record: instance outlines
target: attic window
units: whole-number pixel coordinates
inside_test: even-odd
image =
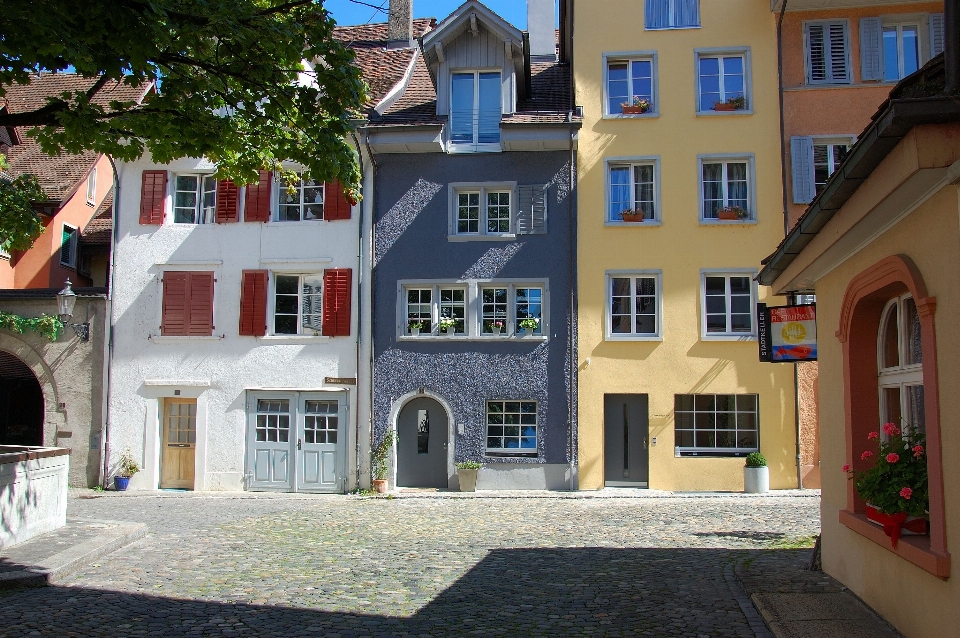
[[[451,144],[458,150],[476,151],[481,150],[499,150],[501,109],[501,72],[485,72],[473,71],[452,73]]]

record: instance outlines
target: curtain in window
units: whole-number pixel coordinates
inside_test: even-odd
[[[692,27],[699,26],[699,0],[673,0],[673,18],[672,25],[678,27]]]
[[[669,11],[669,0],[645,0],[645,27],[648,29],[655,29],[668,28],[670,25],[669,20],[670,16]]]
[[[653,219],[655,215],[654,206],[653,179],[653,165],[640,165],[634,167],[634,198],[635,208],[642,210],[646,219]]]
[[[747,186],[746,163],[729,163],[727,167],[728,201],[728,205],[732,207],[738,207],[748,211],[747,200]]]
[[[453,74],[452,79],[451,138],[454,143],[471,143],[473,139],[474,76],[474,74],[465,74]]]
[[[626,210],[633,208],[631,199],[630,186],[630,167],[614,167],[610,169],[610,185],[609,218],[615,221],[620,219],[620,213]]]

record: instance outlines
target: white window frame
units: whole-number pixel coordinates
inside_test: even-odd
[[[913,297],[909,293],[894,298],[888,301],[882,313],[877,339],[878,390],[880,408],[880,426],[886,422],[887,404],[884,389],[899,389],[901,418],[912,426],[916,425],[909,422],[910,415],[909,394],[906,389],[913,386],[923,386],[923,363],[909,364],[903,363],[907,360],[909,340],[906,322],[905,302]],[[899,366],[884,367],[884,330],[890,313],[897,313]],[[896,423],[897,427],[902,427],[902,423]]]
[[[802,26],[804,54],[805,80],[807,85],[813,86],[832,85],[845,85],[853,83],[853,79],[850,28],[849,20],[842,18],[824,20],[805,20]],[[831,24],[842,24],[844,33],[844,44],[846,80],[836,80],[831,77],[824,80],[813,80],[812,75],[812,54],[810,46],[809,27],[817,24],[827,26]]]
[[[914,14],[881,16],[881,49],[880,53],[883,67],[884,77],[882,81],[889,84],[895,84],[905,77],[904,68],[902,29],[906,26],[911,26],[917,28],[918,47],[917,58],[919,70],[929,59],[930,44],[929,39],[929,21],[926,15]],[[898,77],[894,79],[886,79],[886,59],[884,45],[884,31],[890,27],[895,27],[897,31],[897,43]]]
[[[605,283],[605,340],[612,341],[663,341],[663,313],[662,270],[611,270],[606,272]],[[635,280],[639,278],[649,278],[654,279],[656,288],[655,293],[655,331],[651,333],[613,333],[612,292],[613,281],[616,278],[631,278],[631,290],[635,291]],[[635,304],[631,303],[631,318],[635,318]]]
[[[95,165],[89,173],[86,185],[86,203],[92,206],[96,204],[97,171],[97,167]]]
[[[503,135],[502,128],[498,122],[498,134],[499,138],[496,143],[491,142],[479,143],[479,116],[480,112],[479,105],[480,96],[479,83],[479,75],[483,73],[500,73],[499,91],[500,95],[498,102],[500,106],[500,122],[502,122],[503,110],[503,68],[480,68],[478,69],[451,69],[449,76],[449,97],[450,113],[447,126],[445,128],[447,132],[447,152],[452,153],[501,152]],[[473,141],[469,143],[465,142],[457,142],[453,140],[453,108],[454,104],[453,89],[453,75],[473,74],[474,80],[473,135]]]
[[[271,218],[274,222],[287,224],[306,223],[314,223],[326,221],[326,205],[327,201],[326,182],[320,182],[318,186],[313,186],[309,188],[320,188],[323,192],[323,216],[320,218],[308,219],[304,219],[304,203],[302,180],[305,171],[301,169],[294,169],[297,173],[299,178],[297,188],[299,196],[299,219],[295,220],[289,220],[281,219],[280,214],[281,207],[280,198],[286,192],[287,184],[275,175],[272,191],[271,212]]]
[[[756,410],[752,413],[754,418],[757,446],[748,448],[734,447],[696,447],[696,415],[698,411],[694,407],[694,446],[681,446],[675,445],[675,449],[678,456],[742,456],[759,450],[760,440],[760,396],[756,393],[683,393],[675,396],[675,402],[677,396],[693,396],[696,402],[696,396],[702,395],[723,396],[736,396],[750,395],[755,397]],[[675,407],[674,413],[675,419],[675,438],[677,430],[687,430],[687,428],[676,428],[676,415],[678,411]],[[735,405],[734,415],[740,414],[740,410]],[[736,428],[732,432],[738,432],[740,428]],[[744,410],[745,415],[752,412]],[[712,413],[717,414],[716,407]],[[709,413],[709,411],[702,411],[699,413]],[[688,413],[685,409],[679,412]],[[714,427],[714,432],[718,431]]]
[[[397,282],[397,314],[396,337],[398,341],[415,340],[463,340],[476,341],[499,340],[548,340],[550,334],[549,311],[550,296],[548,279],[512,278],[508,279],[429,280],[402,280]],[[440,289],[465,289],[465,332],[449,335],[440,331],[438,324],[440,317]],[[504,328],[499,335],[483,332],[482,293],[483,288],[507,288],[507,315]],[[541,311],[539,331],[533,334],[522,335],[517,325],[517,289],[533,289],[541,289]],[[430,307],[431,331],[421,331],[419,335],[413,336],[409,329],[407,292],[412,289],[431,289]]]
[[[695,25],[671,25],[663,27],[651,27],[647,26],[647,18],[644,14],[644,26],[645,30],[654,30],[656,31],[669,30],[692,29],[701,28],[702,20],[702,15],[700,15],[699,6],[698,8],[698,17],[700,18],[700,22]],[[673,16],[675,15],[674,6],[676,0],[660,0],[665,3],[666,2],[668,15]],[[636,1],[640,2],[643,0],[638,0]]]
[[[756,309],[758,301],[758,288],[756,280],[757,270],[753,269],[702,269],[700,276],[700,309],[701,341],[755,341],[757,337],[757,326]],[[706,277],[724,277],[728,279],[732,277],[747,277],[750,281],[751,299],[750,304],[751,332],[707,332]],[[727,327],[730,327],[731,306],[728,302],[726,309]],[[729,291],[729,281],[725,287]],[[726,298],[729,302],[729,292]]]
[[[448,241],[469,241],[512,240],[516,238],[516,223],[518,196],[517,182],[457,182],[448,185]],[[509,209],[509,228],[507,233],[492,233],[487,231],[487,194],[495,192],[509,192],[510,196]],[[480,204],[479,229],[477,233],[461,233],[458,229],[459,197],[460,193],[479,193]]]
[[[79,240],[79,228],[67,223],[63,223],[61,231],[61,243],[58,256],[59,265],[68,268],[76,269],[77,263],[77,252]],[[70,249],[70,262],[65,262],[62,260],[64,243],[62,239],[67,229],[70,229],[70,237],[69,241]]]
[[[755,167],[754,154],[722,154],[698,155],[698,217],[701,225],[728,224],[757,224]],[[724,193],[724,206],[729,206],[729,192],[727,174],[727,164],[732,163],[746,163],[748,217],[743,220],[723,220],[704,217],[704,193],[703,164],[724,164],[722,174]]]
[[[658,51],[626,51],[624,52],[604,52],[602,72],[603,77],[602,106],[603,117],[612,119],[625,118],[654,118],[659,117],[659,92]],[[646,113],[634,114],[612,113],[609,108],[609,67],[611,63],[625,62],[629,65],[632,61],[651,61],[651,107]],[[628,86],[629,92],[628,99],[632,101],[634,93],[632,77],[628,72]]]
[[[753,115],[751,47],[722,47],[720,48],[700,48],[694,50],[695,111],[698,116],[712,116]],[[701,110],[701,99],[700,62],[701,58],[714,58],[721,58],[740,57],[743,61],[743,75],[745,108],[732,111]],[[721,66],[720,85],[721,97],[725,102],[727,98],[723,85],[722,64]]]
[[[655,156],[635,156],[609,157],[604,159],[605,166],[604,224],[608,226],[633,227],[658,226],[662,224],[661,209],[661,182],[660,155]],[[643,223],[625,222],[621,219],[611,219],[611,212],[612,199],[611,195],[612,181],[612,169],[627,166],[633,167],[637,165],[649,165],[653,167],[654,215],[653,219],[645,219]],[[632,191],[635,187],[634,174],[631,169],[630,174]]]
[[[322,336],[322,315],[323,275],[322,271],[316,272],[297,272],[271,271],[269,278],[269,289],[270,299],[269,303],[268,334],[272,336],[281,338],[304,337],[317,337]],[[280,333],[276,331],[277,299],[277,276],[298,277],[297,298],[297,333]],[[321,319],[321,327],[316,329],[307,328],[302,325],[303,295],[303,277],[315,277],[321,281],[320,295],[321,309],[320,315]]]
[[[835,160],[831,149],[836,146],[847,146],[849,150],[855,144],[856,138],[855,134],[850,136],[812,137],[812,150],[814,154],[810,161],[814,168],[814,185],[815,193],[819,194],[820,190],[817,190],[816,177],[816,164],[815,147],[820,146],[828,146],[828,166],[829,174],[827,180],[829,182],[830,177],[835,173],[840,164],[835,164]]]
[[[484,451],[486,456],[495,456],[500,457],[505,456],[534,457],[539,455],[540,436],[539,401],[527,399],[514,399],[492,398],[484,400]],[[531,448],[491,448],[487,447],[489,435],[489,427],[498,425],[489,423],[489,403],[534,403],[535,426],[535,446]],[[527,424],[516,424],[520,427]],[[523,415],[522,408],[519,414]],[[523,438],[521,429],[520,438]]]
[[[203,225],[214,224],[216,220],[216,180],[211,173],[207,173],[192,171],[173,172],[169,187],[171,196],[170,223],[178,225]],[[193,213],[193,222],[176,222],[177,204],[177,181],[179,177],[194,177],[198,179],[197,186],[194,192],[197,198]],[[203,207],[203,197],[205,192],[204,183],[207,178],[214,181],[214,195],[213,206],[207,219],[202,219]]]

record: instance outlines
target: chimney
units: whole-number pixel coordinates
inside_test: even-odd
[[[531,60],[540,62],[556,60],[555,19],[555,0],[527,0],[527,30],[529,35]]]
[[[389,0],[389,11],[387,39],[390,44],[396,47],[409,47],[413,46],[412,6],[414,0]]]

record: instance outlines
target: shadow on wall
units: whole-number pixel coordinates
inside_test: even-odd
[[[0,468],[0,549],[12,543],[14,539],[30,524],[29,518],[35,511],[39,504],[39,491],[35,484],[29,479],[29,475],[17,482],[16,464],[2,464]],[[4,572],[4,561],[0,556],[0,575]],[[11,474],[7,472],[13,470]]]
[[[27,635],[41,627],[45,635],[66,635],[77,630],[85,635],[120,635],[157,631],[169,635],[361,635],[397,636],[402,635],[458,636],[465,635],[619,635],[623,630],[660,636],[667,631],[681,635],[753,635],[737,597],[744,598],[724,574],[728,564],[759,556],[761,550],[697,549],[620,549],[581,548],[496,549],[410,617],[381,614],[375,607],[391,609],[391,595],[371,591],[356,602],[357,607],[371,609],[371,613],[334,612],[303,608],[172,598],[77,587],[66,590],[55,587],[21,592],[3,598],[5,635]],[[436,574],[414,572],[399,587],[431,589]],[[356,576],[357,580],[378,580],[370,586],[391,589],[379,572]],[[14,567],[0,559],[0,572]],[[317,574],[317,588],[323,589],[323,574]],[[55,610],[39,618],[37,609]],[[199,586],[214,574],[191,582]]]

